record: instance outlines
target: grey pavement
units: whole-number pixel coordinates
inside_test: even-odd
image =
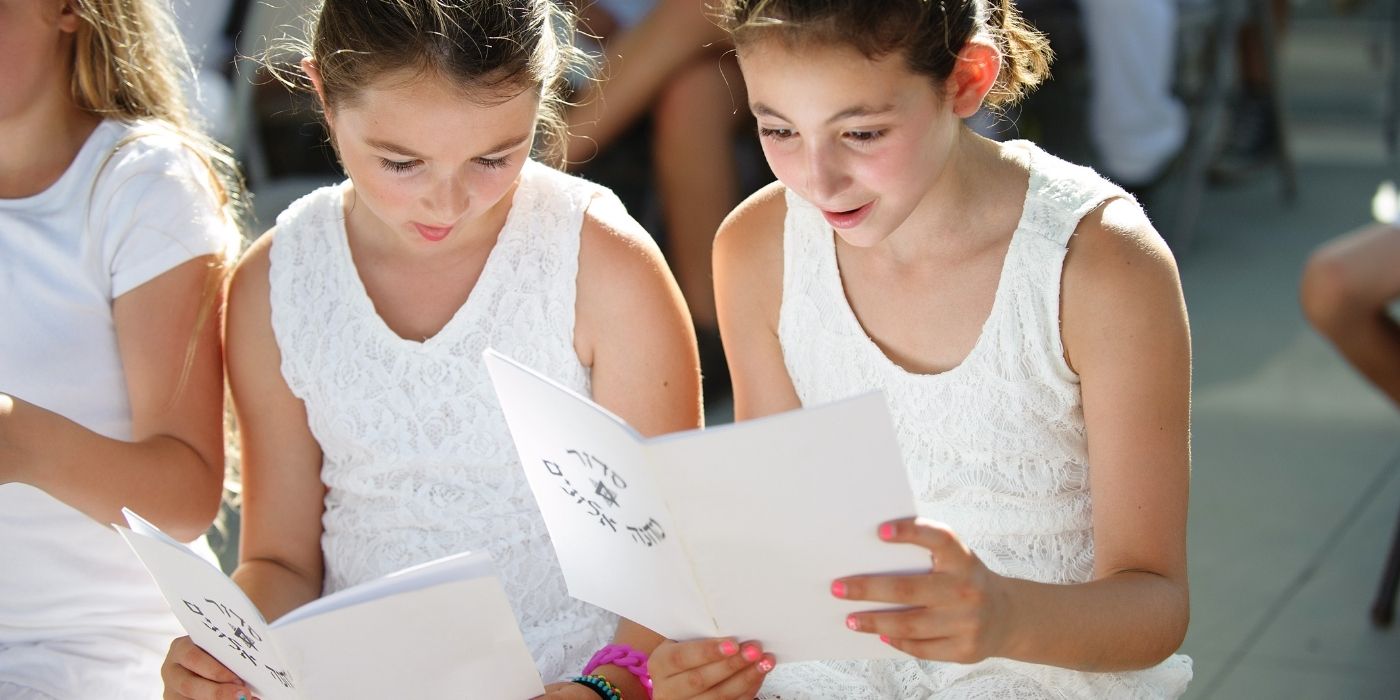
[[[1183,651],[1195,658],[1196,674],[1188,699],[1309,698],[1400,698],[1400,629],[1376,630],[1367,616],[1400,507],[1400,413],[1356,374],[1304,323],[1297,305],[1297,281],[1309,251],[1326,240],[1370,221],[1370,198],[1382,180],[1400,175],[1386,157],[1381,124],[1385,45],[1378,11],[1367,18],[1340,18],[1325,12],[1301,12],[1291,28],[1281,61],[1300,185],[1297,202],[1284,204],[1272,173],[1237,189],[1211,189],[1195,243],[1180,259],[1194,342],[1193,483],[1189,533],[1193,619]]]

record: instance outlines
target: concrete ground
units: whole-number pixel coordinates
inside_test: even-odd
[[[1210,190],[1197,240],[1179,261],[1195,338],[1194,461],[1190,532],[1193,621],[1183,650],[1196,660],[1196,676],[1187,697],[1196,699],[1303,698],[1400,698],[1400,629],[1381,631],[1370,626],[1368,612],[1400,507],[1400,413],[1348,367],[1303,321],[1296,301],[1298,277],[1309,251],[1329,238],[1369,222],[1370,199],[1380,181],[1398,176],[1396,164],[1387,160],[1381,126],[1384,51],[1379,11],[1348,19],[1306,8],[1296,14],[1281,62],[1299,177],[1298,201],[1282,204],[1272,173],[1238,188]]]

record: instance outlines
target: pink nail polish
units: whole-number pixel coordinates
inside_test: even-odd
[[[894,536],[894,526],[890,523],[884,523],[879,527],[878,534],[880,539],[888,541]]]
[[[858,618],[853,615],[846,618],[846,626],[851,630],[855,631],[859,631],[860,627],[860,623]]]
[[[768,673],[772,670],[774,666],[774,662],[767,659],[763,659],[758,665],[759,670],[764,673]]]
[[[888,644],[890,643],[890,639],[885,635],[880,635],[879,639],[884,643]]]
[[[832,595],[839,598],[846,598],[846,586],[844,582],[839,580],[832,583],[831,588]]]
[[[720,643],[720,651],[723,656],[728,657],[733,656],[738,650],[738,646],[732,641],[726,640]]]
[[[758,661],[762,655],[760,650],[753,646],[745,646],[742,651],[743,657],[746,661],[753,662]]]

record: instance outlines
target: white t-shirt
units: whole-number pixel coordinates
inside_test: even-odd
[[[102,435],[127,441],[131,437],[130,408],[112,314],[113,300],[189,259],[226,250],[238,234],[217,208],[204,166],[168,132],[147,135],[113,150],[130,135],[154,128],[108,120],[98,125],[60,180],[36,196],[0,200],[0,390],[65,416]],[[114,531],[27,484],[0,485],[0,696],[28,687],[57,698],[150,698],[159,696],[158,665],[179,627],[144,568]]]

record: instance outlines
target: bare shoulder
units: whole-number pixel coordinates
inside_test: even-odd
[[[679,290],[657,245],[649,235],[627,212],[615,197],[596,196],[588,209],[582,222],[577,283],[575,342],[580,359],[591,367],[600,350],[606,352],[609,344],[626,343],[645,345],[660,343],[668,353],[672,345],[685,343],[690,320]]]
[[[1102,364],[1098,360],[1104,356],[1143,357],[1144,353],[1189,355],[1189,332],[1185,305],[1176,262],[1166,244],[1135,201],[1115,197],[1083,218],[1070,242],[1063,273],[1060,314],[1067,361],[1078,371]]]
[[[268,296],[270,261],[270,250],[276,231],[275,226],[253,241],[239,259],[230,276],[228,297],[230,306],[246,304],[256,298],[261,298],[265,304]]]
[[[596,196],[584,214],[580,235],[579,268],[579,288],[581,297],[599,293],[636,291],[659,282],[667,273],[663,256],[652,238],[616,198],[608,196]]]
[[[1065,282],[1095,293],[1113,293],[1179,290],[1179,274],[1173,254],[1140,207],[1130,199],[1118,197],[1110,200],[1088,214],[1080,221],[1070,242],[1065,265]]]
[[[774,254],[781,260],[783,228],[787,212],[786,187],[776,180],[752,194],[730,213],[722,223],[716,241],[716,258],[752,258],[756,254],[766,258]]]

